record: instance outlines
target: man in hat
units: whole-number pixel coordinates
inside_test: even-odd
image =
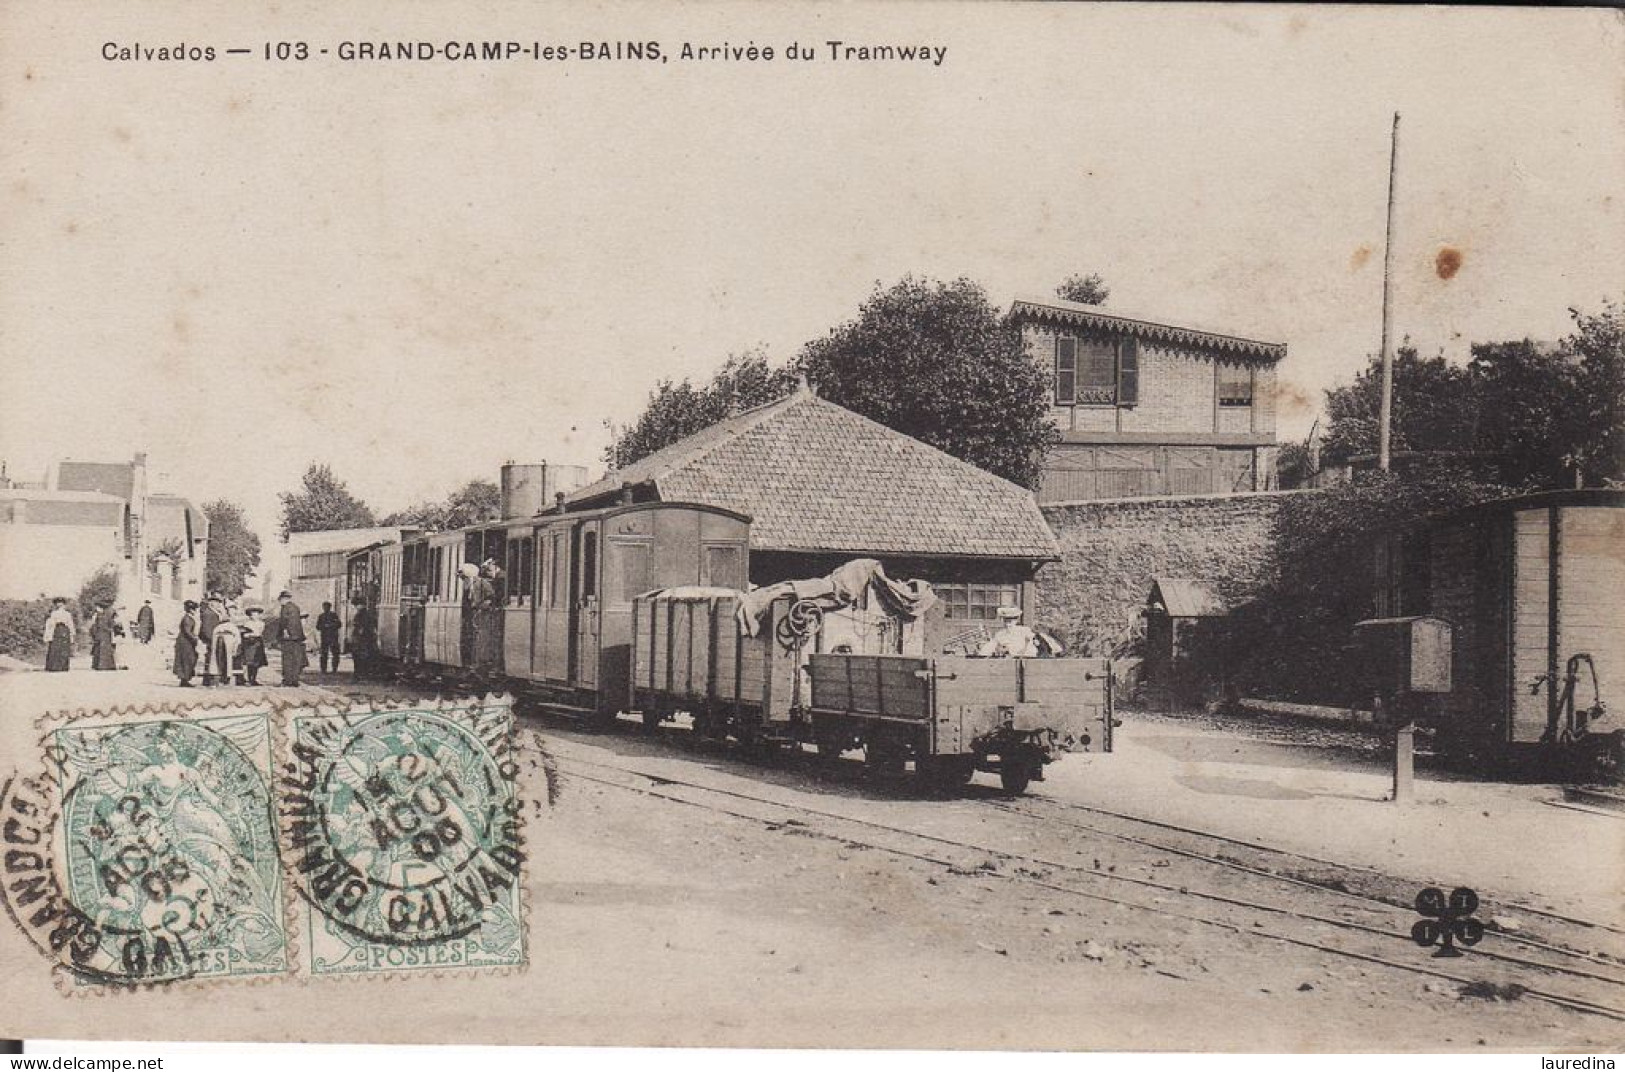
[[[155,634],[155,619],[151,601],[148,598],[138,612],[135,625],[135,634],[138,641],[144,645],[149,644]]]
[[[299,687],[301,673],[309,665],[306,649],[306,635],[303,624],[303,613],[293,599],[291,591],[283,590],[279,595],[279,611],[273,626],[281,661],[282,683],[284,687]]]
[[[996,611],[1003,625],[982,648],[980,654],[984,657],[1007,657],[1032,658],[1039,654],[1038,640],[1035,631],[1021,623],[1022,611],[1014,606],[1002,606]]]
[[[315,625],[319,641],[319,667],[322,674],[339,671],[340,653],[340,635],[342,623],[331,602],[324,600],[321,613],[317,617]]]
[[[198,602],[190,600],[184,602],[183,614],[178,627],[173,662],[173,668],[181,687],[192,687],[191,678],[196,669],[198,659],[199,629]]]

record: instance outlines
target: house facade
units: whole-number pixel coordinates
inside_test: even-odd
[[[1286,354],[1286,345],[1128,316],[1060,299],[1016,299],[1009,316],[1020,328],[1027,351],[1050,377],[1051,418],[1061,439],[1046,459],[1038,501],[1052,503],[1146,496],[1210,494],[1276,489],[1276,367]]]
[[[137,453],[132,461],[119,463],[64,461],[52,466],[43,483],[16,483],[0,477],[0,598],[30,599],[42,596],[73,596],[96,571],[109,566],[119,574],[119,600],[133,607],[145,598],[164,603],[202,597],[209,523],[201,510],[182,496],[149,491],[146,455]]]

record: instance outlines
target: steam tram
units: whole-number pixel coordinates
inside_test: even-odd
[[[1019,792],[1061,753],[1110,750],[1113,724],[1110,665],[1101,659],[933,659],[923,652],[923,629],[894,621],[875,647],[840,632],[842,608],[825,613],[798,596],[749,593],[749,518],[721,508],[680,502],[629,503],[602,509],[542,514],[363,549],[351,557],[351,576],[362,581],[358,595],[376,609],[382,663],[407,675],[465,676],[526,695],[548,708],[608,723],[624,712],[639,714],[648,727],[685,712],[699,733],[768,745],[806,741],[831,754],[862,747],[869,762],[895,771],[911,758],[921,777],[961,785],[977,770],[998,773],[1006,788]],[[467,608],[459,567],[488,562],[501,566],[496,609]],[[473,615],[489,615],[474,629]]]
[[[469,671],[475,669],[470,613],[464,606],[459,566],[494,561],[504,572],[496,583],[499,606],[493,625],[500,638],[501,674],[564,706],[611,716],[622,707],[630,684],[632,598],[652,589],[694,585],[738,589],[746,588],[749,561],[748,518],[711,506],[671,503],[642,503],[597,510],[550,515],[425,536],[365,551],[377,580],[377,611],[380,655],[410,670]]]

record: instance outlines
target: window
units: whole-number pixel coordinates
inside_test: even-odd
[[[743,560],[743,549],[736,545],[707,545],[705,549],[705,571],[704,584],[744,591],[747,586],[747,579],[744,575]]]
[[[564,605],[567,598],[567,576],[566,571],[567,557],[564,551],[566,538],[561,534],[556,534],[551,539],[550,555],[551,559],[551,572],[549,584],[549,606],[556,608]]]
[[[1131,338],[1118,343],[1105,340],[1060,336],[1056,342],[1054,393],[1056,405],[1115,405],[1132,406],[1138,404],[1138,343]]]
[[[1001,606],[1021,606],[1021,591],[1019,585],[938,584],[934,586],[935,593],[944,601],[947,620],[997,621],[997,609]]]
[[[1254,390],[1253,368],[1243,365],[1219,364],[1218,369],[1218,402],[1220,406],[1251,406],[1253,402]]]
[[[606,603],[613,606],[628,604],[635,597],[649,590],[651,586],[652,541],[644,540],[631,541],[611,540],[608,546],[608,563],[606,571]]]
[[[534,549],[534,540],[531,536],[507,540],[507,554],[505,602],[512,606],[521,607],[529,605],[532,593]]]

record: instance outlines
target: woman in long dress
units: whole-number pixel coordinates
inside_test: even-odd
[[[67,608],[67,599],[60,597],[53,599],[53,608],[45,623],[42,640],[47,644],[45,670],[53,672],[64,672],[70,669],[71,654],[76,632],[76,627],[71,613]]]
[[[93,669],[101,671],[117,670],[116,637],[123,635],[123,628],[110,601],[104,601],[99,604],[90,628],[92,644],[92,661]]]
[[[262,608],[253,606],[246,609],[246,619],[238,624],[241,635],[240,648],[242,665],[247,685],[258,685],[257,675],[260,669],[267,665],[264,635],[265,623],[262,617]]]
[[[197,670],[199,638],[198,603],[188,599],[184,604],[184,612],[178,627],[172,667],[181,687],[192,687],[191,678]]]

